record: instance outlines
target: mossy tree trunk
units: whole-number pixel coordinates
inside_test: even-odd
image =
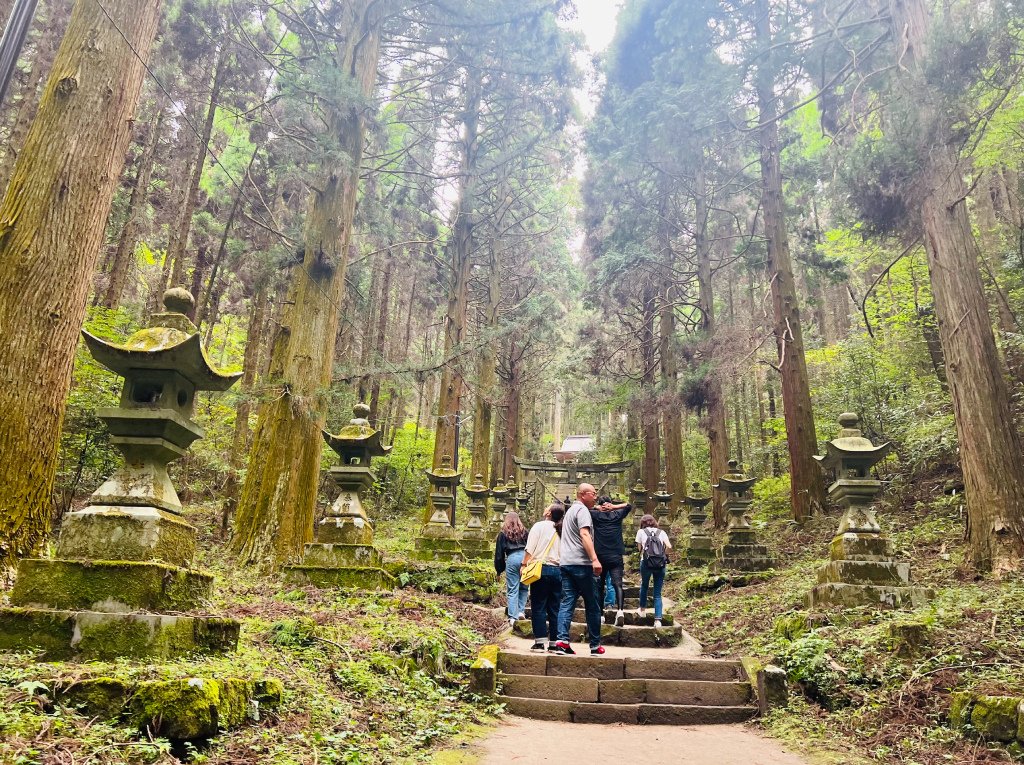
[[[645,512],[652,513],[657,503],[651,498],[650,493],[656,491],[660,477],[660,447],[659,428],[660,420],[657,406],[654,399],[657,367],[657,346],[654,325],[657,312],[657,301],[655,288],[648,282],[642,289],[642,314],[640,332],[640,362],[642,366],[640,380],[643,399],[641,406],[641,418],[644,448],[642,467],[642,478],[649,493],[645,505]]]
[[[757,90],[763,215],[774,317],[774,332],[777,342],[785,424],[790,461],[792,514],[795,521],[802,524],[824,509],[825,493],[823,473],[814,459],[817,447],[799,306],[789,248],[782,193],[781,150],[778,121],[779,107],[774,88],[773,54],[766,51],[758,65],[756,86]],[[768,51],[774,43],[771,28],[772,15],[769,0],[758,0],[756,32],[759,46]]]
[[[890,7],[894,37],[901,42],[897,54],[914,107],[921,106],[921,164],[916,189],[938,328],[956,423],[968,511],[968,544],[970,561],[977,569],[1001,574],[1019,568],[1024,550],[1024,457],[1021,440],[1014,425],[1004,371],[998,355],[979,269],[979,249],[972,230],[966,204],[968,192],[951,125],[924,104],[938,102],[938,96],[928,93],[923,70],[931,14],[922,0],[892,0]]]
[[[17,558],[36,550],[48,530],[59,437],[77,343],[105,224],[131,133],[131,125],[145,72],[143,63],[91,0],[81,0],[75,4],[32,125],[14,167],[0,210],[0,349],[0,445],[0,569],[12,566]],[[156,32],[160,0],[106,0],[104,7],[136,50],[146,56]]]
[[[300,558],[304,544],[312,539],[324,422],[344,287],[366,124],[364,100],[373,95],[380,44],[380,23],[387,5],[370,0],[358,0],[348,5],[336,23],[339,36],[332,63],[339,77],[351,82],[360,95],[359,103],[332,102],[326,98],[327,138],[350,159],[343,164],[324,166],[309,199],[303,234],[302,263],[294,269],[284,311],[272,347],[266,399],[260,406],[246,478],[239,500],[232,544],[242,562],[272,568]]]
[[[491,448],[491,433],[493,421],[493,398],[496,392],[497,378],[496,368],[497,364],[496,341],[491,340],[481,350],[478,371],[478,389],[475,403],[472,469],[475,474],[480,474],[484,485],[490,485],[491,473],[489,459]],[[501,245],[497,237],[493,237],[488,250],[487,302],[484,307],[485,327],[492,328],[497,327],[499,307],[501,299],[500,250]]]
[[[675,346],[676,318],[670,290],[670,270],[666,269],[665,281],[662,286],[658,310],[660,353],[662,383],[665,389],[665,402],[661,405],[665,460],[665,473],[668,489],[673,495],[670,505],[671,516],[674,520],[686,488],[686,474],[683,456],[682,429],[682,409],[678,402],[678,361]]]

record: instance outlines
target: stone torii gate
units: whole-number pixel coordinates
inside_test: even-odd
[[[513,461],[522,473],[522,483],[530,495],[530,509],[533,518],[539,518],[544,509],[550,502],[563,500],[567,495],[572,501],[579,483],[585,481],[595,485],[599,495],[616,492],[624,496],[628,494],[623,476],[634,465],[632,460],[610,463],[540,462],[513,457]]]

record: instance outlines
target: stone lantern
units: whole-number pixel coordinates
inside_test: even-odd
[[[363,495],[376,479],[370,465],[373,458],[385,456],[392,448],[381,444],[381,432],[371,427],[368,418],[371,410],[366,404],[358,403],[353,408],[354,418],[336,435],[322,430],[323,438],[340,459],[340,463],[330,469],[330,474],[341,493],[318,526],[315,542],[305,544],[302,564],[285,567],[286,579],[293,583],[348,587],[362,589],[386,589],[394,585],[394,579],[382,569],[382,556],[374,546],[374,530],[363,505]]]
[[[517,512],[517,498],[519,494],[519,488],[515,481],[515,476],[509,476],[506,485],[507,493],[505,496],[505,505],[503,513],[503,519],[511,512]]]
[[[725,495],[724,506],[729,515],[725,542],[718,552],[717,559],[711,566],[714,571],[762,572],[770,569],[774,565],[765,546],[758,543],[755,530],[750,524],[749,511],[753,502],[751,490],[757,478],[746,477],[740,469],[737,460],[729,460],[729,472],[719,478],[719,483],[712,487]]]
[[[630,501],[633,511],[628,520],[633,532],[640,528],[640,520],[644,513],[646,503],[648,496],[648,491],[639,477],[630,489],[629,493],[630,497]]]
[[[504,516],[504,511],[507,497],[511,494],[511,489],[499,481],[493,488],[490,493],[494,500],[490,504],[490,514],[488,522],[488,529],[492,537],[496,537],[502,527]]]
[[[484,524],[487,511],[487,500],[491,492],[483,483],[483,474],[477,473],[472,484],[462,488],[469,498],[467,524],[461,535],[461,546],[464,556],[471,560],[483,560],[490,559],[493,555],[493,547],[489,530]]]
[[[189,292],[176,287],[163,294],[164,312],[154,314],[148,327],[133,334],[124,344],[111,343],[83,331],[84,343],[98,362],[124,379],[118,407],[98,410],[125,462],[91,495],[87,507],[64,516],[54,559],[24,559],[9,599],[16,608],[0,610],[0,649],[41,648],[48,659],[88,658],[105,659],[121,656],[168,658],[186,653],[234,650],[239,628],[237,620],[182,614],[203,608],[212,590],[213,576],[192,568],[197,532],[182,516],[182,506],[167,471],[167,464],[183,456],[204,431],[191,419],[197,391],[226,391],[240,376],[215,369],[205,354],[198,329],[185,314],[195,305]]]
[[[518,487],[516,498],[517,511],[521,520],[525,525],[529,526],[529,517],[528,517],[530,501],[530,496],[524,484]]]
[[[456,530],[451,524],[456,500],[455,489],[460,484],[462,473],[452,468],[452,459],[450,455],[443,455],[440,468],[425,471],[431,486],[430,505],[433,509],[430,519],[422,528],[420,534],[414,541],[414,558],[423,561],[460,561],[464,559]]]
[[[652,494],[652,498],[658,502],[655,508],[654,513],[659,523],[659,527],[666,528],[668,524],[670,513],[669,503],[674,495],[667,490],[667,483],[664,475],[659,482],[657,491]]]
[[[870,475],[871,468],[888,454],[891,445],[874,446],[859,430],[859,416],[853,413],[845,413],[839,416],[840,436],[826,444],[826,455],[816,458],[823,469],[836,476],[828,491],[830,500],[843,509],[838,530],[830,546],[830,560],[818,573],[818,583],[806,596],[807,607],[836,604],[850,606],[862,605],[895,607],[916,606],[928,601],[933,595],[931,590],[910,585],[910,563],[894,561],[891,541],[882,535],[875,511],[875,503],[881,491],[881,483]]]
[[[683,500],[683,504],[689,508],[687,518],[690,525],[689,543],[686,554],[687,563],[691,566],[703,566],[715,559],[712,536],[708,533],[704,526],[708,516],[706,507],[711,501],[711,497],[698,497],[699,487],[698,482],[693,482],[691,494],[686,496]]]

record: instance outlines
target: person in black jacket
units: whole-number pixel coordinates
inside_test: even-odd
[[[505,574],[507,594],[507,612],[510,625],[518,619],[525,619],[525,610],[529,592],[529,588],[521,583],[521,572],[528,534],[516,512],[510,512],[506,516],[495,543],[494,567],[498,575]]]
[[[623,520],[633,511],[629,503],[613,504],[609,497],[603,497],[593,509],[592,518],[594,526],[594,545],[596,554],[607,576],[602,575],[599,579],[600,602],[605,603],[606,582],[610,580],[615,593],[615,602],[617,609],[615,625],[621,627],[624,623],[623,575],[625,550],[622,530]]]

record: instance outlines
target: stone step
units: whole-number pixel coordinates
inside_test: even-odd
[[[605,724],[611,723],[677,725],[732,724],[746,721],[755,716],[758,709],[753,706],[709,706],[697,705],[596,703],[508,696],[498,696],[508,713],[534,719],[582,723]]]
[[[648,608],[645,616],[641,617],[636,609],[624,611],[624,626],[653,626],[654,616],[652,609]],[[617,611],[613,608],[606,608],[604,612],[604,624],[614,624]],[[577,608],[573,613],[573,622],[580,623],[585,623],[586,619],[585,609]],[[669,626],[674,624],[674,619],[669,613],[662,616],[663,626]],[[529,606],[526,610],[527,619],[531,618],[532,610]]]
[[[534,675],[554,677],[577,677],[610,680],[632,679],[661,680],[710,681],[721,682],[748,681],[740,661],[728,660],[691,658],[681,659],[674,658],[620,657],[609,656],[593,657],[586,655],[566,656],[554,654],[521,654],[502,651],[498,655],[498,670],[509,675]]]
[[[579,702],[621,704],[662,704],[718,706],[741,706],[751,702],[752,691],[749,683],[736,681],[708,681],[641,679],[612,679],[604,680],[593,678],[499,674],[503,695],[539,699],[556,699]]]
[[[678,625],[657,627],[649,626],[632,626],[616,627],[610,624],[603,624],[601,631],[602,644],[611,646],[630,647],[675,647],[682,641],[682,627]],[[586,642],[587,627],[585,623],[571,622],[569,635],[572,642]],[[516,621],[513,627],[513,634],[525,637],[532,637],[532,623],[526,619]]]

